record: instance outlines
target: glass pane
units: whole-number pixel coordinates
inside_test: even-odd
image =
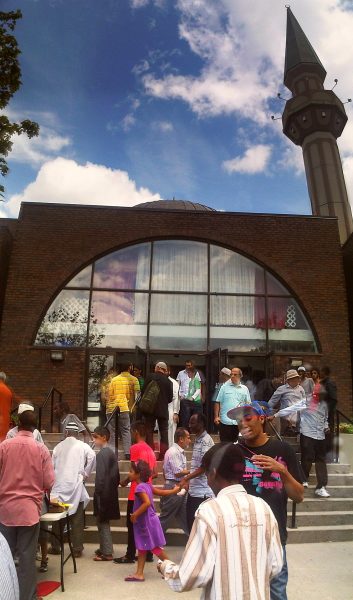
[[[264,294],[264,270],[260,266],[239,254],[229,250],[216,246],[211,245],[210,250],[211,261],[210,270],[210,291],[216,293],[237,293],[260,294]]]
[[[95,265],[93,283],[93,287],[97,288],[120,289],[143,289],[147,290],[149,287],[150,263],[150,242],[129,247],[110,254],[97,261]]]
[[[132,292],[92,292],[92,301],[89,335],[89,345],[92,345],[91,339],[96,340],[95,344],[102,347],[133,348],[137,345],[145,347],[147,338],[147,324],[148,294]]]
[[[296,302],[293,298],[268,298],[268,315],[269,337],[270,348],[278,352],[316,352],[316,348],[314,336],[302,311]]]
[[[207,337],[207,295],[194,295],[152,294],[151,301],[150,332],[150,347],[157,349],[196,349],[201,350],[206,349]]]
[[[211,350],[220,347],[241,352],[254,351],[262,352],[266,350],[266,331],[264,326],[265,320],[265,302],[264,298],[257,297],[227,296],[211,296],[211,311],[210,344]]]
[[[267,294],[270,295],[290,295],[290,292],[274,277],[270,274],[271,273],[266,272],[267,286]]]
[[[206,292],[208,287],[207,280],[207,245],[203,243],[179,240],[154,242],[153,253],[152,290],[171,291],[190,291]]]
[[[92,265],[90,265],[86,267],[75,276],[66,286],[67,287],[79,287],[90,288],[91,284]]]
[[[89,301],[89,291],[69,290],[62,290],[58,295],[47,312],[38,331],[35,342],[36,345],[75,346],[85,346],[87,339],[87,328]],[[95,345],[93,339],[91,344]]]
[[[114,361],[113,355],[97,355],[90,355],[89,360],[88,390],[87,407],[87,422],[90,429],[92,430],[99,425],[101,411],[105,414],[104,405],[104,394],[111,378]]]

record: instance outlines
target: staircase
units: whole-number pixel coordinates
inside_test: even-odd
[[[329,499],[323,499],[313,496],[316,484],[313,466],[309,481],[309,488],[305,488],[304,501],[297,505],[296,529],[290,529],[291,520],[292,502],[288,501],[288,543],[305,543],[347,541],[353,541],[353,475],[350,464],[328,464],[328,490],[331,495]],[[119,488],[119,500],[121,516],[120,521],[113,521],[111,526],[114,544],[123,544],[127,543],[126,519],[127,499],[130,488]],[[90,501],[86,509],[86,518],[85,541],[89,543],[98,543],[98,534],[93,513],[93,498],[95,474],[94,472],[85,484],[90,497]],[[169,529],[166,537],[167,545],[184,546],[187,539],[176,523],[174,528]],[[43,438],[50,451],[61,439],[60,434],[43,434]],[[119,452],[119,466],[121,479],[125,478],[129,470],[130,462],[123,459],[123,454]],[[158,479],[153,481],[155,485],[163,485],[162,463],[158,462]],[[189,465],[190,463],[192,451],[187,449],[186,454]],[[159,497],[155,497],[154,501],[157,511],[159,511]],[[296,440],[290,437],[287,441],[296,446]],[[214,436],[216,442],[218,437]]]

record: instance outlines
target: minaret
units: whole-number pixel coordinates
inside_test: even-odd
[[[326,77],[326,71],[289,7],[287,13],[286,51],[284,75],[284,84],[292,91],[292,98],[287,101],[282,118],[284,134],[294,143],[302,147],[307,181],[313,215],[322,216],[336,216],[338,220],[339,232],[341,244],[345,242],[353,230],[352,212],[348,199],[341,160],[336,140],[341,135],[347,121],[347,116],[343,104],[332,90],[325,90],[323,85]]]

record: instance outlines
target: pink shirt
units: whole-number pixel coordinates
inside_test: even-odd
[[[50,454],[45,445],[35,441],[31,432],[20,430],[16,437],[3,441],[0,445],[0,523],[7,526],[30,526],[38,523],[41,511],[44,490],[49,490],[54,482],[54,472]]]

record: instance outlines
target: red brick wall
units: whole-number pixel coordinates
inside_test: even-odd
[[[12,245],[12,236],[7,226],[1,222],[3,220],[0,220],[0,327],[1,325],[3,307],[7,283],[7,277],[11,251]]]
[[[163,237],[181,237],[197,239],[223,245],[243,253],[262,264],[283,280],[300,301],[316,330],[322,349],[321,364],[330,364],[339,389],[339,403],[344,411],[352,415],[351,366],[346,295],[342,258],[336,219],[327,218],[210,212],[191,213],[169,210],[133,209],[24,204],[22,208],[13,245],[0,341],[0,367],[9,373],[13,385],[18,394],[37,400],[54,384],[63,392],[65,397],[79,413],[84,393],[84,351],[67,349],[64,364],[51,363],[48,351],[31,348],[33,337],[45,309],[62,285],[86,264],[100,255],[125,245]]]

